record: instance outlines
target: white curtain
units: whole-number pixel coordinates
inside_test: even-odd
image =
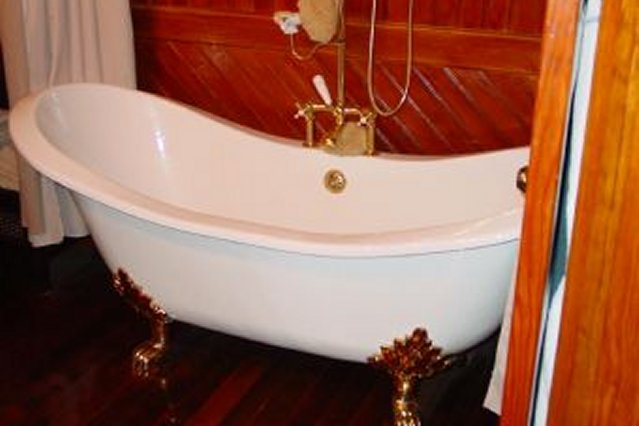
[[[76,82],[99,82],[132,88],[136,85],[131,17],[128,0],[0,0],[0,32],[9,100],[12,105],[25,96],[57,84]],[[40,175],[23,160],[18,160],[22,222],[28,229],[29,238],[34,247],[58,243],[66,236],[84,236],[88,232],[67,190]]]

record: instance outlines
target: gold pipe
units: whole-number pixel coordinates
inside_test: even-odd
[[[342,108],[345,104],[345,67],[346,47],[346,43],[345,39],[337,42],[337,106]]]
[[[306,139],[304,145],[304,146],[309,147],[313,147],[315,138],[314,133],[314,120],[315,119],[311,118],[310,119],[306,119]]]
[[[367,135],[366,136],[366,150],[365,155],[371,156],[375,154],[375,134],[376,122],[375,124],[376,117],[376,113],[370,111],[365,118]]]
[[[336,39],[337,49],[337,105],[342,108],[345,104],[345,71],[346,49],[346,28],[344,8],[344,4],[345,0],[340,0],[339,11],[339,31]]]
[[[304,144],[307,147],[315,147],[315,112],[333,112],[333,107],[328,105],[310,103],[302,104],[296,103],[297,111],[295,118],[304,118],[306,127],[306,138]]]

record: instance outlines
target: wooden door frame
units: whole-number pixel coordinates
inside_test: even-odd
[[[591,424],[614,425],[639,425],[639,377],[634,373],[639,357],[639,198],[637,187],[639,181],[639,3],[635,0],[605,0],[603,4],[592,88],[592,92],[571,248],[569,255],[566,286],[558,348],[550,402],[548,425],[573,425]]]
[[[548,420],[548,425],[585,424],[625,425],[639,423],[639,377],[627,373],[639,360],[637,329],[639,322],[639,217],[639,195],[635,189],[639,178],[639,31],[639,4],[634,0],[604,0],[601,15],[599,37],[571,249],[569,255],[565,296]],[[560,169],[566,97],[570,92],[568,76],[571,75],[578,2],[550,0],[544,41],[541,78],[532,145],[531,173],[517,283],[515,308],[506,383],[502,425],[528,425],[540,323],[540,315],[549,266],[557,192],[558,173]],[[549,114],[553,104],[562,111]]]
[[[501,419],[501,425],[524,425],[528,423],[533,386],[544,296],[550,264],[553,242],[559,183],[564,149],[564,137],[570,101],[573,71],[574,52],[580,0],[548,0],[542,42],[542,55],[540,77],[535,108],[531,147],[529,177],[520,250],[513,312],[510,335],[508,359]]]

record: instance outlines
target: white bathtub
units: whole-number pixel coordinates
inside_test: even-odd
[[[97,245],[111,269],[122,268],[175,319],[254,340],[346,360],[363,361],[384,345],[418,327],[426,328],[435,343],[449,353],[465,350],[489,336],[499,325],[515,261],[524,199],[515,186],[516,171],[527,162],[527,148],[440,159],[384,155],[372,157],[339,157],[230,124],[154,96],[107,86],[82,84],[57,87],[23,100],[11,113],[11,133],[20,152],[37,170],[73,190]],[[345,190],[337,195],[324,187],[324,174],[330,169],[342,170],[348,182]]]

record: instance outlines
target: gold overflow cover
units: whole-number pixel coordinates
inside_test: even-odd
[[[340,170],[332,169],[326,172],[324,176],[324,184],[326,189],[330,192],[335,194],[340,193],[345,189],[347,182],[345,175]]]

